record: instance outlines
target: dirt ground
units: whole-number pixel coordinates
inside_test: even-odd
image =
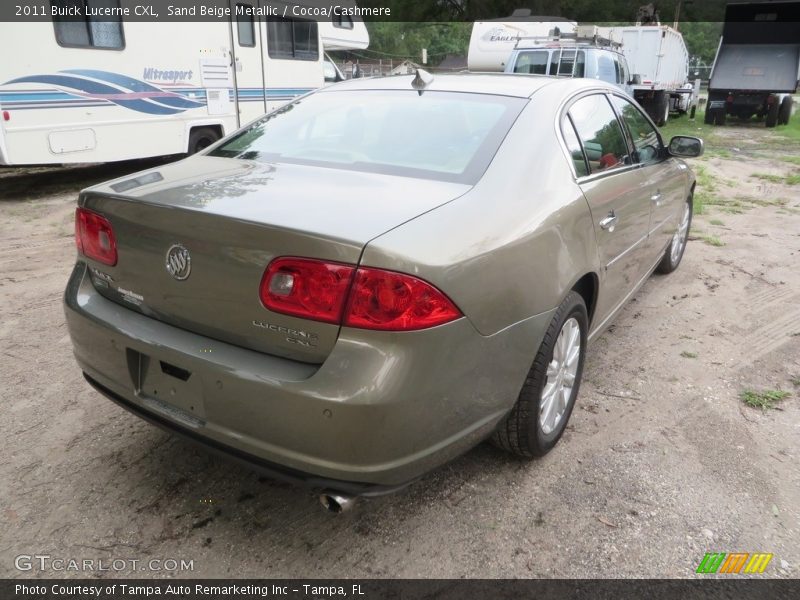
[[[338,517],[322,511],[313,492],[274,482],[178,440],[128,414],[88,387],[73,359],[60,301],[75,256],[73,214],[77,191],[88,184],[148,166],[145,162],[77,169],[0,171],[0,495],[0,577],[93,575],[89,573],[16,570],[15,556],[40,554],[69,559],[193,559],[194,571],[111,571],[93,576],[317,577],[691,577],[705,552],[774,552],[766,576],[800,577],[800,196],[800,185],[788,185],[785,176],[800,172],[800,146],[754,124],[716,129],[705,157],[692,162],[700,170],[705,214],[697,216],[681,268],[670,276],[653,276],[614,324],[590,349],[583,385],[569,429],[558,447],[544,459],[522,463],[485,444],[398,494],[361,502],[355,511]],[[785,390],[792,394],[770,411],[746,406],[739,397],[746,390]]]

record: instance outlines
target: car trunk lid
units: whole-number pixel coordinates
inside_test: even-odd
[[[122,178],[83,192],[80,204],[105,216],[113,224],[119,260],[113,268],[87,259],[97,291],[113,301],[171,325],[240,346],[311,363],[321,363],[330,352],[338,336],[339,326],[271,312],[260,303],[259,286],[267,264],[277,256],[299,256],[357,265],[364,246],[375,237],[466,192],[468,185],[306,166],[262,163],[199,155],[181,162]],[[175,246],[188,251],[188,277],[168,269],[168,252]]]

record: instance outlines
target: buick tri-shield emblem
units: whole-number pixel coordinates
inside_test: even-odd
[[[183,246],[179,244],[175,244],[167,251],[165,263],[166,269],[175,280],[184,280],[188,278],[191,271],[191,259],[189,251]]]

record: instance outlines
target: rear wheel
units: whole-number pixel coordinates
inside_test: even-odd
[[[670,98],[668,94],[663,92],[658,94],[655,101],[656,124],[660,127],[662,127],[666,125],[669,118],[670,109],[669,102]]]
[[[656,272],[663,274],[669,274],[678,268],[685,250],[691,225],[692,217],[692,199],[688,198],[684,205],[680,223],[660,263],[656,268]]]
[[[714,118],[714,124],[721,126],[725,125],[727,117],[726,108],[719,109],[715,109]]]
[[[545,335],[514,407],[494,433],[492,440],[499,447],[518,456],[526,457],[543,456],[551,450],[562,436],[577,397],[584,363],[588,326],[587,310],[583,298],[572,290],[558,308]]]
[[[791,115],[792,104],[792,100],[791,96],[787,95],[783,99],[780,105],[778,117],[778,125],[788,125]]]
[[[190,135],[188,147],[188,154],[194,154],[202,150],[216,142],[221,138],[217,129],[208,127],[192,128]]]
[[[766,127],[770,128],[775,127],[778,123],[778,118],[780,107],[777,98],[772,97],[773,102],[768,105],[768,109],[766,115],[766,119],[765,123]]]

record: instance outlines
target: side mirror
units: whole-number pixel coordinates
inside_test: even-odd
[[[690,158],[702,156],[704,149],[704,144],[702,139],[694,137],[678,135],[672,138],[668,146],[668,151],[671,156]]]
[[[631,76],[631,80],[626,84],[629,85],[641,85],[642,83],[642,79],[640,74],[634,74]]]

